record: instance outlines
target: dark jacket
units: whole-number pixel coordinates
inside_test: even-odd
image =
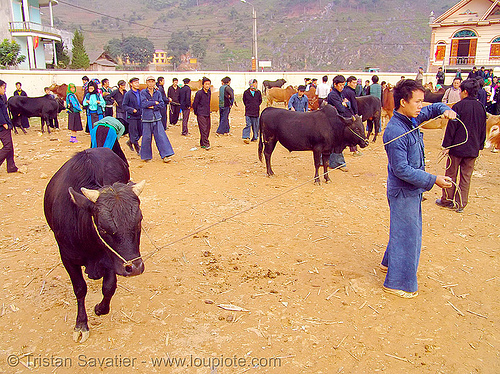
[[[3,125],[5,124],[9,125],[8,126],[10,130],[13,126],[8,114],[5,96],[0,96],[0,131],[4,131],[6,130]]]
[[[344,99],[348,99],[349,101],[348,108],[350,111],[352,116],[358,114],[358,106],[357,104],[355,90],[348,86],[345,86],[343,90],[341,96]]]
[[[169,101],[164,88],[164,85],[159,85],[158,83],[157,87],[165,104],[167,104]]]
[[[180,89],[179,94],[179,102],[181,105],[181,109],[183,110],[187,110],[191,108],[191,87],[186,84]]]
[[[122,94],[119,89],[115,89],[109,96],[116,102],[116,118],[121,118],[126,119],[126,112],[124,107],[123,106],[123,101],[127,91],[126,91]]]
[[[160,121],[162,117],[160,109],[165,107],[165,104],[161,96],[160,90],[155,89],[152,96],[147,88],[140,91],[141,104],[142,112],[142,121],[147,122]],[[158,102],[158,104],[155,103]]]
[[[174,105],[179,105],[180,103],[180,87],[174,88],[173,85],[169,87],[168,86],[168,90],[167,94],[168,98],[172,100],[170,103]]]
[[[335,107],[340,115],[344,117],[351,117],[352,113],[351,112],[347,107],[342,104],[343,100],[341,93],[337,91],[338,90],[334,88],[330,92],[327,97],[327,103]]]
[[[27,93],[23,90],[20,91],[20,93],[17,89],[15,92],[14,90],[13,96],[23,96],[27,97]]]
[[[211,92],[210,88],[206,93],[202,88],[201,90],[197,91],[192,105],[195,115],[206,116],[210,116],[210,106]]]
[[[487,103],[487,92],[483,89],[485,88],[480,88],[478,91],[477,100],[486,107]]]
[[[458,157],[471,157],[476,158],[479,154],[479,150],[483,149],[486,136],[486,112],[484,106],[475,98],[467,97],[453,105],[452,109],[457,113],[460,119],[466,126],[468,133],[468,140],[466,134],[464,127],[460,121],[449,121],[447,126],[442,144],[443,147],[449,147],[463,142],[467,139],[466,143],[449,149],[449,154]]]
[[[229,86],[224,84],[221,88],[225,86],[224,92],[223,105],[224,106],[221,106],[222,102],[222,98],[220,96],[219,99],[219,107],[223,107],[227,108],[227,107],[231,108],[234,102],[234,93],[233,89]]]
[[[394,110],[394,115],[388,123],[383,135],[383,142],[388,144],[384,146],[388,157],[388,166],[387,195],[395,197],[401,194],[405,197],[412,196],[416,196],[431,189],[436,180],[436,176],[425,172],[425,159],[423,137],[423,133],[419,130],[408,132],[423,122],[438,116],[450,108],[442,103],[434,103],[423,108],[417,118],[410,118]]]
[[[254,95],[253,96],[249,87],[248,89],[244,91],[243,96],[243,102],[245,106],[245,116],[252,117],[259,117],[260,111],[260,106],[262,102],[262,96],[259,90],[254,91]]]
[[[445,80],[445,75],[443,71],[438,71],[436,75],[437,83],[438,84],[439,84],[443,85]]]
[[[142,111],[141,107],[140,98],[140,90],[134,91],[131,89],[124,94],[122,105],[127,114],[127,118],[140,119]],[[139,94],[139,99],[136,95],[135,92]],[[137,111],[135,114],[133,111],[135,108]]]

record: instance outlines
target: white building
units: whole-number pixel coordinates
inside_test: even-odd
[[[0,16],[2,20],[0,24],[0,39],[11,39],[17,42],[21,47],[21,54],[26,55],[26,60],[18,66],[21,69],[46,69],[45,45],[50,45],[49,49],[55,50],[55,41],[61,41],[61,32],[53,27],[53,21],[52,6],[57,4],[57,0],[0,0]],[[50,25],[42,25],[40,7],[48,7],[50,18]],[[55,52],[52,55],[55,60]],[[52,61],[56,64],[58,61]]]
[[[428,72],[436,72],[440,66],[448,70],[454,70],[458,69],[469,70],[474,66],[483,66],[487,69],[492,69],[500,66],[500,0],[462,0],[436,19],[431,18],[430,25],[432,29],[429,65]]]

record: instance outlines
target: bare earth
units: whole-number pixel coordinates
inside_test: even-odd
[[[346,156],[350,172],[332,171],[332,183],[314,186],[312,152],[289,153],[279,145],[273,155],[274,177],[269,179],[257,157],[257,143],[243,144],[240,136],[244,121],[242,104],[231,112],[232,136],[215,137],[218,116],[212,115],[211,151],[199,149],[199,134],[193,118],[190,124],[191,137],[180,137],[180,126],[171,127],[167,132],[176,153],[171,164],[163,164],[155,150],[153,162],[144,163],[121,142],[130,163],[133,181],[148,181],[141,198],[146,236],[143,232],[141,253],[146,256],[157,248],[164,247],[145,261],[146,273],[134,278],[121,278],[108,316],[96,317],[92,307],[101,300],[100,282],[88,280],[87,310],[89,314],[90,338],[81,345],[71,341],[76,315],[76,302],[68,275],[61,264],[56,242],[46,223],[42,208],[44,189],[53,173],[76,152],[86,148],[91,138],[80,132],[78,145],[70,144],[67,129],[41,135],[36,120],[27,134],[14,136],[17,163],[25,173],[7,174],[3,164],[0,172],[2,227],[0,238],[1,270],[0,317],[0,373],[185,373],[423,373],[500,373],[499,232],[500,190],[499,155],[486,150],[480,154],[472,182],[469,205],[461,215],[433,204],[441,192],[436,188],[425,194],[423,205],[424,234],[419,276],[420,295],[415,300],[404,300],[382,293],[383,276],[378,269],[388,238],[389,213],[385,193],[386,157],[380,140],[363,151],[363,157]],[[425,130],[428,171],[443,173],[444,163],[436,164],[443,130]],[[227,221],[223,219],[299,185],[296,189]],[[184,366],[159,367],[154,358],[186,359]],[[248,311],[223,310],[218,304],[231,304]],[[208,358],[222,361],[217,369],[210,370]],[[191,236],[196,230],[217,222],[221,223]],[[62,114],[61,128],[66,128],[66,114]],[[168,244],[187,235],[184,240]]]

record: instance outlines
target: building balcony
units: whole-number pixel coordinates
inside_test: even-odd
[[[13,37],[18,37],[37,36],[43,39],[55,40],[56,41],[61,41],[61,32],[57,29],[49,26],[45,26],[38,23],[30,22],[9,22],[9,31]]]
[[[484,59],[485,58],[478,58],[470,56],[464,56],[462,57],[448,57],[443,60],[436,60],[432,61],[432,66],[446,66],[447,69],[472,69],[473,66],[484,66],[488,69],[500,66],[500,57],[492,57]]]

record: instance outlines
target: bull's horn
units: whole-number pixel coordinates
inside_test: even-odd
[[[138,197],[141,194],[145,186],[146,181],[144,180],[140,181],[142,182],[137,183],[132,186],[133,191]]]
[[[81,189],[82,194],[95,204],[97,200],[100,194],[101,193],[97,190],[87,189],[83,187]]]

